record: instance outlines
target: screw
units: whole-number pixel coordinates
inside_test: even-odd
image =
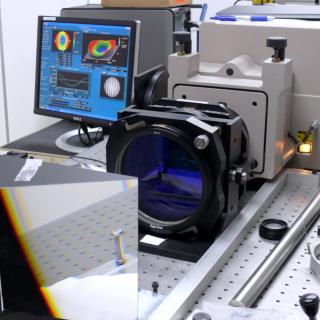
[[[151,283],[153,284],[152,285],[153,293],[156,293],[154,294],[158,293],[159,283],[155,281]]]
[[[248,174],[245,172],[244,171],[241,175],[241,184],[245,184],[248,180]]]
[[[210,140],[209,140],[208,136],[204,135],[200,135],[195,138],[194,143],[195,147],[200,150],[204,150],[209,144]]]
[[[114,240],[115,249],[116,255],[116,261],[117,265],[123,265],[127,262],[127,258],[126,258],[124,253],[122,240],[123,230],[119,229],[120,230],[114,231],[110,234],[113,236]]]

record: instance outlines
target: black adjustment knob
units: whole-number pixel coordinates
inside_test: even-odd
[[[153,293],[158,293],[159,283],[155,281],[151,283],[153,284],[152,285]]]
[[[267,47],[274,48],[286,48],[287,46],[287,39],[284,37],[271,37],[267,38]]]
[[[319,297],[317,294],[309,293],[311,294],[306,294],[300,297],[300,301],[299,301],[302,308],[305,313],[309,318],[311,320],[316,320],[316,316],[319,310],[319,301],[320,303]]]
[[[199,312],[195,314],[194,313],[192,320],[212,320],[212,319],[209,314],[203,312]]]
[[[173,39],[175,43],[179,43],[178,53],[179,55],[183,55],[191,53],[191,46],[192,48],[191,42],[191,33],[186,31],[177,31],[173,33]]]
[[[186,43],[191,41],[191,33],[186,31],[176,31],[173,33],[174,39],[174,41],[179,42]]]
[[[266,42],[266,46],[274,49],[273,61],[276,62],[283,61],[285,58],[285,49],[287,46],[287,39],[284,37],[269,37]]]

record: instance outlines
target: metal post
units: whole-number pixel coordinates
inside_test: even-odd
[[[123,231],[120,229],[121,230],[114,231],[113,230],[112,235],[114,238],[114,243],[115,247],[116,261],[117,265],[122,265],[126,264],[128,260],[125,255],[123,247],[122,238]]]
[[[320,191],[302,214],[292,226],[285,236],[266,259],[255,272],[252,276],[234,297],[230,302],[229,305],[236,307],[250,307],[256,301],[258,297],[289,256],[305,235],[305,233],[315,222],[319,215],[320,205]]]
[[[7,94],[6,81],[5,62],[4,53],[4,49],[3,28],[3,20],[0,19],[0,63],[1,70],[0,70],[2,78],[3,93],[4,103],[5,128],[6,136],[6,142],[9,143],[10,141],[9,121],[8,102]],[[1,19],[2,13],[1,0],[0,2],[0,17]]]
[[[0,274],[0,276],[0,315],[3,311],[4,312],[3,296],[2,293],[1,276]]]

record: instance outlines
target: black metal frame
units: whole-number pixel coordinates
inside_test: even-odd
[[[214,238],[218,232],[226,226],[238,212],[238,204],[241,193],[241,187],[229,178],[229,172],[233,167],[241,164],[240,162],[246,161],[245,156],[246,150],[242,150],[247,141],[247,134],[245,126],[241,118],[224,106],[214,105],[192,102],[177,101],[163,98],[157,105],[141,108],[133,106],[119,113],[119,119],[112,127],[107,147],[107,164],[109,172],[122,173],[121,163],[127,147],[138,137],[147,134],[163,135],[181,144],[196,160],[202,174],[204,187],[203,196],[200,207],[188,218],[174,223],[152,219],[146,212],[139,212],[141,231],[164,235],[174,235],[193,231],[202,237]],[[194,139],[200,134],[206,134],[211,141],[205,150],[199,150],[194,147]],[[188,121],[191,116],[213,127],[220,128],[210,133],[202,126]]]

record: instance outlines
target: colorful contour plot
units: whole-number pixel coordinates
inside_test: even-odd
[[[70,37],[68,33],[64,31],[59,31],[56,36],[54,41],[56,46],[58,50],[63,52],[69,49],[71,42],[71,41]]]
[[[116,45],[117,45],[115,40],[94,40],[89,43],[89,51],[90,55],[96,58],[104,58],[110,51],[116,47]]]

